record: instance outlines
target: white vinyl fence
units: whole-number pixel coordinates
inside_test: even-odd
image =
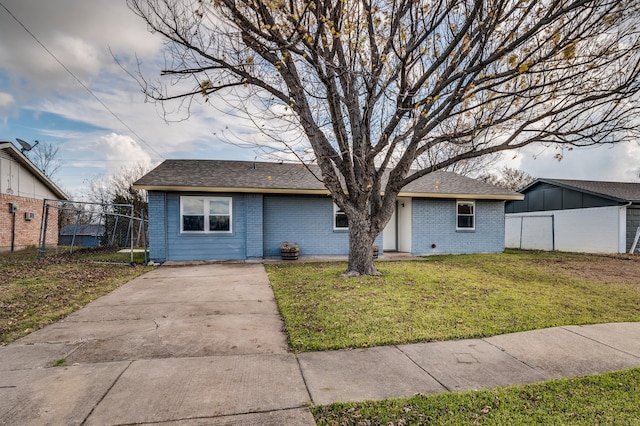
[[[505,222],[505,246],[508,248],[513,248],[533,250],[555,250],[554,237],[554,215],[541,215],[515,216],[507,215]]]
[[[626,249],[626,208],[618,206],[560,210],[555,211],[506,214],[505,221],[505,247],[510,248],[515,248],[537,250],[554,250],[570,252],[609,253],[624,253]]]

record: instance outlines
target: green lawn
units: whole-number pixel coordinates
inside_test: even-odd
[[[554,380],[523,386],[514,386],[492,390],[457,393],[446,393],[431,395],[419,395],[409,398],[387,400],[378,402],[344,403],[313,407],[312,411],[318,425],[540,425],[640,425],[640,368],[631,370],[573,379]]]
[[[377,266],[382,275],[378,277],[345,278],[338,275],[347,268],[344,263],[304,263],[267,265],[267,269],[288,331],[291,346],[294,351],[311,351],[479,337],[564,325],[632,321],[640,321],[640,258],[552,253],[543,253],[511,251],[503,254],[433,256],[420,261],[378,262]]]
[[[418,261],[394,262],[377,262],[381,277],[344,278],[338,275],[346,269],[345,263],[300,263],[267,265],[267,269],[288,331],[291,346],[296,352],[478,337],[563,325],[631,321],[640,321],[640,257],[509,251],[503,254],[479,255],[435,256]],[[541,425],[640,425],[640,368],[615,373],[473,392],[436,394],[374,402],[348,403],[311,407],[319,425]]]

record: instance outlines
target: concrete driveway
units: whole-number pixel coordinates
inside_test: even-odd
[[[263,266],[258,264],[213,264],[184,267],[161,267],[134,280],[60,321],[0,349],[0,424],[81,424],[96,425],[169,422],[182,425],[201,424],[315,424],[308,408],[310,401],[295,355],[287,352],[286,337],[270,285]],[[64,360],[63,366],[53,367],[60,360]]]

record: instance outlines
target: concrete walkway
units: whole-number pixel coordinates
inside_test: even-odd
[[[308,408],[309,404],[409,396],[414,394],[469,390],[540,381],[551,378],[587,375],[640,366],[640,322],[563,327],[470,340],[439,342],[353,350],[293,354],[288,352],[283,326],[264,268],[259,264],[216,264],[175,267],[163,266],[132,281],[59,322],[0,349],[0,425],[56,424],[119,425],[125,424],[224,425],[244,424],[269,425],[315,425]],[[63,366],[53,366],[64,359]]]

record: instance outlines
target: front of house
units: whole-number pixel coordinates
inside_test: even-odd
[[[149,219],[150,257],[154,262],[208,260],[236,260],[259,259],[278,256],[280,245],[285,241],[299,243],[301,256],[343,256],[348,254],[348,224],[345,216],[333,202],[316,166],[306,167],[300,164],[205,160],[167,160],[135,183],[133,188],[147,190],[149,195]],[[393,216],[375,243],[383,250],[407,252],[413,254],[500,252],[504,250],[504,201],[522,199],[519,194],[448,172],[435,172],[411,183],[400,192]]]

